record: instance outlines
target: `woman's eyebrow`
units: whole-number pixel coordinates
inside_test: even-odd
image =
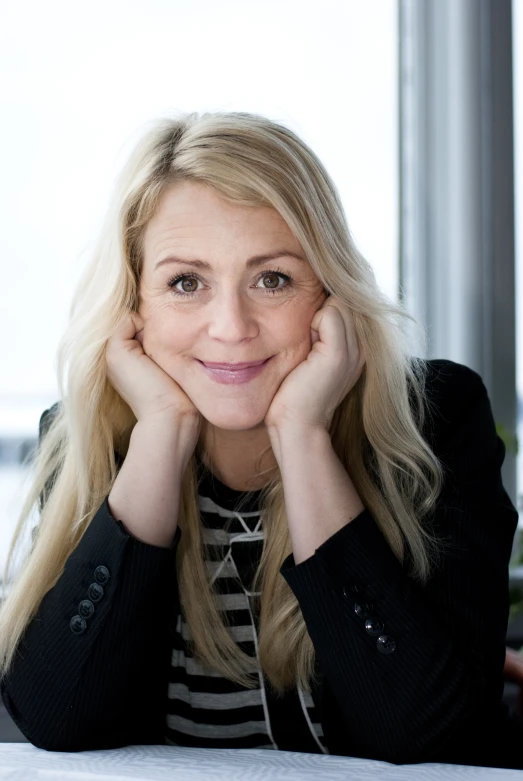
[[[305,258],[298,254],[287,250],[279,250],[274,252],[252,257],[246,261],[246,267],[249,268],[259,265],[269,260],[274,260],[281,257],[292,257],[300,261],[306,262]],[[170,263],[187,265],[204,270],[211,270],[211,266],[208,262],[198,259],[192,260],[188,260],[171,255],[155,263],[155,270],[161,266]]]

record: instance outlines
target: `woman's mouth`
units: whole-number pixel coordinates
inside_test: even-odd
[[[271,359],[273,357],[260,361],[248,363],[227,364],[219,363],[205,363],[197,359],[201,366],[208,376],[216,382],[223,384],[242,384],[254,379],[262,373],[265,367]]]

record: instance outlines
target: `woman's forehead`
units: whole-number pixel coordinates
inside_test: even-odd
[[[250,225],[269,224],[279,226],[282,231],[290,231],[285,221],[275,209],[269,206],[248,206],[232,202],[226,199],[218,192],[207,185],[197,182],[186,181],[171,186],[162,194],[157,208],[150,220],[145,231],[147,235],[169,227],[184,229],[209,225],[213,223],[217,225]]]
[[[144,260],[147,266],[153,268],[168,254],[180,255],[189,260],[202,255],[210,261],[213,255],[220,255],[221,251],[253,254],[274,252],[282,247],[297,254],[303,255],[303,250],[286,223],[276,210],[269,207],[247,207],[226,202],[220,195],[201,185],[190,182],[179,185],[166,191],[155,214],[146,227],[143,240]]]

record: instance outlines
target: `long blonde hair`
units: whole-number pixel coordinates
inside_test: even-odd
[[[10,547],[3,583],[11,586],[0,607],[0,674],[7,674],[18,643],[46,593],[55,585],[69,557],[115,481],[120,457],[124,459],[136,418],[107,380],[105,345],[127,312],[137,310],[143,235],[165,189],[177,181],[192,180],[208,184],[230,202],[250,206],[270,206],[279,212],[300,243],[316,275],[329,293],[336,295],[352,311],[357,337],[367,359],[362,375],[335,412],[330,429],[332,446],[398,560],[410,559],[409,574],[422,583],[428,579],[442,549],[439,541],[431,532],[429,520],[443,485],[443,468],[422,434],[429,401],[425,398],[427,362],[411,355],[404,322],[413,321],[425,342],[426,335],[414,318],[379,291],[372,268],[353,243],[336,188],[313,151],[287,127],[259,115],[237,112],[193,113],[156,121],[141,138],[118,179],[98,243],[73,297],[69,324],[58,348],[58,378],[61,402],[47,432],[35,450],[32,481]],[[314,676],[315,652],[296,598],[279,571],[284,559],[292,552],[280,469],[268,471],[260,505],[265,535],[263,551],[253,591],[261,591],[259,643],[260,666],[278,693],[298,683],[308,692]],[[181,608],[189,624],[193,654],[208,666],[246,687],[257,686],[252,660],[237,647],[225,622],[206,572],[198,498],[198,464],[194,453],[183,475],[179,514],[181,537],[176,556]],[[15,551],[35,507],[41,510],[33,541],[13,579],[8,576]],[[208,463],[212,460],[205,447],[199,455]]]

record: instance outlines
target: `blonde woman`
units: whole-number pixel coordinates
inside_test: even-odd
[[[192,113],[154,123],[137,146],[119,180],[97,248],[74,297],[69,325],[59,349],[60,402],[42,414],[34,477],[12,545],[5,580],[11,582],[0,611],[2,696],[9,713],[31,743],[48,750],[77,751],[135,744],[276,749],[341,754],[399,763],[437,762],[523,768],[523,726],[502,702],[508,599],[508,563],[518,515],[500,481],[505,449],[496,432],[486,388],[477,372],[449,360],[424,360],[411,355],[403,326],[411,317],[379,292],[372,269],[352,242],[336,188],[313,151],[288,128],[261,116],[244,113]],[[35,506],[41,513],[24,555],[22,535]],[[8,572],[16,547],[25,557],[11,579]]]

